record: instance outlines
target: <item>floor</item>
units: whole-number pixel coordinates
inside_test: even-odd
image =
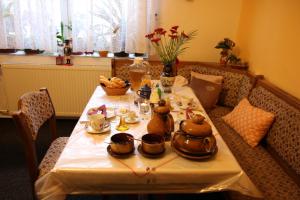
[[[0,118],[0,158],[1,162],[0,167],[0,200],[30,200],[32,199],[27,171],[25,161],[25,157],[21,140],[18,136],[15,125],[12,119],[8,118]],[[198,199],[207,200],[220,200],[225,199],[223,193],[211,193],[207,194],[180,194],[158,195],[150,195],[144,196],[130,195],[116,195],[106,196],[104,199],[113,200],[119,199],[126,200],[136,199],[161,200],[179,200],[185,199],[194,200]],[[57,120],[58,134],[60,136],[69,136],[78,120],[64,119]],[[38,154],[40,161],[47,150],[49,144],[48,142],[50,138],[46,135],[47,125],[41,129],[38,140]],[[70,196],[66,199],[75,200],[90,200],[103,199],[102,197],[96,197],[92,196],[88,197],[84,196]]]

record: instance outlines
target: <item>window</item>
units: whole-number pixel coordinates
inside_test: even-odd
[[[155,21],[156,5],[155,0],[57,0],[1,0],[0,7],[0,27],[0,48],[12,48],[23,49],[28,48],[45,50],[51,52],[57,52],[57,45],[63,37],[64,39],[72,37],[73,51],[81,51],[108,50],[114,52],[125,51],[129,53],[139,52],[143,53],[147,51],[147,42],[144,37],[147,32],[155,26]]]

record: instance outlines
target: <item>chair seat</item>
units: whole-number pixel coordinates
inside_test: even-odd
[[[55,166],[56,162],[58,159],[66,144],[69,138],[70,137],[60,137],[56,139],[52,142],[52,143],[47,151],[46,155],[44,157],[39,166],[40,174],[39,172],[39,177],[41,177],[49,172]]]

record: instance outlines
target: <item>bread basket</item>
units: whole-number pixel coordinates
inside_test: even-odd
[[[114,96],[125,95],[129,88],[130,88],[130,84],[127,84],[125,87],[121,88],[109,88],[104,85],[105,84],[100,84],[102,88],[108,96]]]

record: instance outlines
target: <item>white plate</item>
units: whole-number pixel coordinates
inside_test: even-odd
[[[109,131],[110,131],[111,128],[109,122],[107,126],[107,128],[106,126],[103,130],[99,131],[95,130],[90,126],[89,125],[85,126],[85,130],[89,133],[95,133],[93,134],[100,133],[105,133]]]
[[[114,117],[115,117],[115,112],[114,108],[110,107],[107,107],[106,109],[107,117],[106,118],[108,119]],[[98,110],[99,107],[94,107],[89,109],[88,109],[87,113],[91,112],[93,110]]]
[[[131,124],[138,123],[140,120],[141,119],[137,117],[133,119],[128,117],[126,117],[125,120],[126,123]]]

